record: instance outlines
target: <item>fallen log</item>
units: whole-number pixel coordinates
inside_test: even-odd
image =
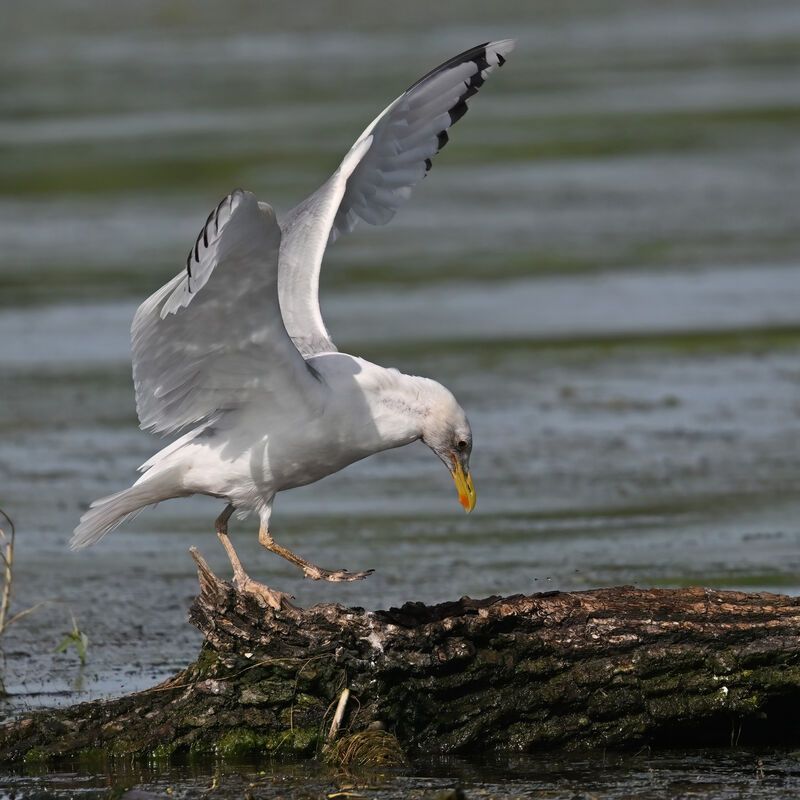
[[[201,590],[190,611],[190,619],[206,636],[196,663],[152,690],[110,701],[96,701],[65,709],[32,713],[0,728],[0,759],[36,761],[94,754],[183,758],[210,754],[230,758],[264,755],[309,756],[321,752],[343,690],[348,689],[350,701],[338,709],[338,728],[345,733],[374,730],[393,733],[407,753],[517,751],[569,748],[718,745],[800,742],[800,597],[703,589],[641,589],[630,587],[462,600],[430,606],[415,602],[382,612],[331,604],[275,612],[215,576],[196,552]]]

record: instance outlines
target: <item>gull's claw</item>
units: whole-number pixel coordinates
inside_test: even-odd
[[[252,594],[261,605],[265,604],[277,611],[284,609],[292,609],[296,608],[293,604],[288,601],[294,597],[290,594],[271,589],[265,585],[246,577],[243,581],[236,580],[237,587],[240,592]]]

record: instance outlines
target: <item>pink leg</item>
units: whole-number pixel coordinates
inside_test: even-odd
[[[266,586],[251,579],[244,570],[227,533],[227,523],[234,510],[233,505],[229,504],[215,522],[216,532],[228,556],[234,572],[234,581],[239,591],[252,594],[275,610],[280,610],[282,606],[289,605],[288,600],[291,596],[287,594],[270,589]]]
[[[302,558],[274,541],[266,527],[262,524],[259,531],[259,542],[270,551],[279,555],[302,569],[305,576],[315,580],[321,579],[333,582],[348,582],[363,579],[375,571],[371,569],[361,572],[349,572],[345,570],[332,571],[321,568]]]

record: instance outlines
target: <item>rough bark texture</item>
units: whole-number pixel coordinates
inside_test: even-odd
[[[215,577],[199,559],[201,589],[189,617],[207,636],[198,659],[191,667],[155,689],[117,700],[87,703],[65,710],[39,712],[0,728],[0,759],[39,760],[98,752],[153,757],[214,753],[231,758],[262,754],[309,755],[319,751],[343,687],[352,692],[342,726],[356,732],[377,721],[396,734],[407,752],[475,752],[494,748],[528,751],[550,748],[718,745],[800,740],[800,599],[764,593],[750,594],[699,589],[646,590],[630,587],[451,602],[432,607],[410,602],[401,608],[375,612],[329,604],[274,612]]]

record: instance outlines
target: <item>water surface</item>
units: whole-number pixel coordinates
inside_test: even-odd
[[[492,10],[468,1],[453,9],[408,3],[376,10],[367,2],[281,5],[279,13],[245,3],[142,3],[131,6],[38,0],[8,9],[0,38],[0,504],[18,523],[15,610],[44,599],[55,601],[11,627],[4,638],[5,713],[142,689],[184,667],[200,643],[185,614],[198,585],[187,549],[194,543],[222,576],[230,570],[212,531],[221,504],[202,497],[164,503],[81,554],[65,549],[72,529],[91,499],[125,488],[160,442],[137,430],[129,363],[128,328],[137,303],[179,270],[208,210],[239,184],[285,211],[324,181],[361,129],[404,87],[449,55],[494,36],[517,36],[519,48],[481,93],[411,200],[385,229],[365,225],[330,249],[323,275],[323,312],[341,348],[447,383],[467,410],[475,432],[476,513],[463,516],[449,477],[422,444],[380,455],[277,499],[273,532],[277,540],[326,567],[378,568],[370,580],[350,585],[314,584],[258,545],[252,521],[234,523],[233,535],[250,574],[296,596],[301,605],[333,600],[370,607],[471,596],[629,584],[799,591],[800,571],[797,478],[800,467],[800,7],[791,2],[634,3],[622,0],[565,4],[511,2]],[[733,756],[696,767],[730,795],[728,766],[762,796],[780,797],[796,775],[791,757],[779,758],[778,781],[759,780]],[[645,762],[622,762],[622,788],[583,786],[599,796],[644,796]],[[71,612],[90,638],[88,663],[52,650],[71,625]],[[695,791],[691,758],[664,779],[672,794]],[[559,786],[528,783],[526,791],[560,791]],[[86,792],[101,779],[81,776]]]

